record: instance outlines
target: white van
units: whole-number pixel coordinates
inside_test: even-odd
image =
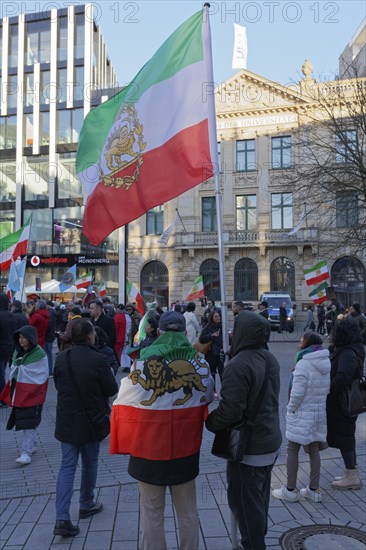
[[[269,291],[263,293],[260,298],[260,302],[265,301],[268,303],[269,320],[272,327],[278,328],[280,323],[279,318],[279,309],[281,305],[285,303],[286,307],[287,315],[287,321],[289,332],[293,332],[294,328],[294,311],[292,301],[290,296],[288,293],[276,291]]]

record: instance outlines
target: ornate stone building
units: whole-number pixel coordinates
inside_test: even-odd
[[[336,193],[327,208],[315,208],[309,196],[302,194],[296,165],[301,161],[304,170],[304,158],[299,149],[299,129],[325,119],[314,96],[321,91],[339,92],[339,81],[318,84],[311,76],[312,66],[307,60],[302,67],[303,79],[298,83],[284,86],[246,70],[241,70],[219,86],[216,91],[217,137],[220,165],[220,179],[223,198],[223,218],[227,288],[226,302],[239,299],[256,304],[263,291],[274,290],[288,291],[301,309],[310,303],[309,290],[304,281],[303,270],[326,257],[331,275],[331,283],[337,296],[346,304],[358,301],[365,305],[365,252],[354,250],[350,244],[340,243],[337,231],[356,224],[365,214],[360,211],[357,196],[354,208],[344,220],[344,199],[349,203],[349,194],[341,200]],[[128,277],[138,285],[147,302],[156,297],[165,306],[174,300],[184,300],[194,280],[199,274],[203,275],[206,295],[216,300],[220,299],[218,264],[217,229],[214,180],[210,180],[162,206],[155,208],[129,226],[128,251]],[[176,212],[180,215],[166,246],[157,243],[160,234],[175,220]],[[342,93],[355,94],[356,85],[365,88],[365,78],[361,81],[341,81]],[[334,162],[343,165],[341,146],[335,145]],[[349,124],[345,132],[347,140],[352,140],[358,131]],[[329,134],[329,143],[336,139]],[[328,220],[325,225],[318,222]]]

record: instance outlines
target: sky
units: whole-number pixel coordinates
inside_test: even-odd
[[[362,0],[310,0],[293,1],[281,0],[243,1],[211,2],[210,15],[213,49],[214,75],[215,82],[219,84],[236,72],[232,67],[232,57],[234,36],[233,22],[246,27],[248,39],[248,58],[247,69],[271,80],[285,84],[298,81],[302,78],[301,67],[305,59],[309,58],[314,68],[313,76],[318,79],[333,79],[338,69],[338,58],[366,15],[366,2]],[[109,56],[115,68],[119,84],[123,85],[129,82],[172,32],[191,15],[201,9],[202,3],[197,0],[126,1],[102,0],[95,3],[95,15],[105,40]],[[39,11],[53,7],[64,7],[71,3],[79,4],[83,2],[61,0],[35,1],[12,1],[3,0],[1,9],[2,15]]]

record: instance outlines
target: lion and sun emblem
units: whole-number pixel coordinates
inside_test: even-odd
[[[140,404],[144,406],[151,406],[160,397],[167,393],[173,393],[182,389],[185,397],[174,400],[173,406],[183,406],[193,395],[193,389],[206,394],[206,388],[202,382],[203,378],[209,378],[207,363],[201,363],[196,355],[197,362],[199,367],[205,367],[207,371],[206,375],[199,374],[193,363],[185,359],[175,359],[169,362],[161,356],[153,355],[144,360],[143,365],[143,376],[141,376],[141,370],[137,369],[131,372],[128,377],[132,382],[133,385],[140,384],[144,390],[154,390],[150,398],[142,401]],[[201,403],[206,402],[206,396],[200,398]]]
[[[138,181],[140,169],[143,162],[143,158],[142,154],[146,147],[143,134],[143,126],[138,119],[134,104],[124,104],[119,115],[118,124],[109,137],[107,141],[104,153],[104,160],[105,168],[103,169],[99,161],[99,174],[100,180],[104,185],[114,187],[117,189],[123,188],[128,190],[135,181]],[[123,176],[120,174],[122,170],[127,170],[130,166],[132,172]]]

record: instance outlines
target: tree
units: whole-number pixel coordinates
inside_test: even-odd
[[[356,73],[352,79],[318,83],[308,76],[302,81],[301,91],[305,100],[299,112],[299,126],[294,137],[294,167],[284,176],[287,186],[294,194],[297,204],[302,205],[306,215],[305,222],[308,227],[315,227],[322,232],[322,250],[325,256],[330,258],[341,248],[349,255],[356,255],[366,251],[366,78],[358,78]]]

